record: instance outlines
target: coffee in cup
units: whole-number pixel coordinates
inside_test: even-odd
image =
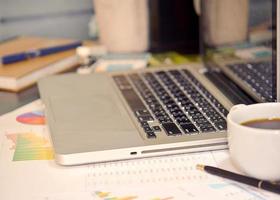
[[[280,118],[267,118],[263,119],[256,119],[248,121],[241,123],[241,125],[248,126],[248,127],[264,129],[280,130]]]

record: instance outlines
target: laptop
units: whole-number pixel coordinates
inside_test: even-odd
[[[231,107],[236,104],[250,104],[260,102],[272,102],[279,101],[279,71],[276,59],[276,1],[245,1],[244,5],[231,1],[220,2],[233,2],[230,6],[226,4],[220,5],[222,12],[217,12],[209,0],[201,6],[202,29],[201,34],[203,63],[147,69],[138,71],[131,71],[100,73],[85,75],[72,74],[56,75],[41,79],[38,84],[41,98],[45,106],[45,112],[57,163],[63,165],[73,165],[157,156],[202,151],[223,149],[227,148],[226,117]],[[234,17],[230,16],[232,10],[244,17],[234,22]],[[222,18],[224,13],[228,15]]]

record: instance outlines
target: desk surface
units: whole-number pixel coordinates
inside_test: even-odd
[[[237,199],[252,200],[279,200],[279,195],[245,185],[226,180],[216,176],[212,176],[195,168],[196,164],[205,164],[219,167],[231,171],[239,173],[230,162],[229,156],[227,150],[219,151],[213,151],[158,157],[112,162],[66,167],[56,165],[53,159],[53,151],[49,136],[49,132],[43,120],[37,120],[35,124],[32,119],[39,119],[43,117],[44,106],[40,100],[34,102],[9,113],[0,119],[0,183],[1,199],[10,200],[18,199],[25,200],[65,200],[75,200],[79,199],[88,200],[106,200],[110,199],[121,200],[127,199],[134,200],[149,200],[153,199],[164,200],[175,200],[180,199],[197,200],[212,199],[233,200]]]

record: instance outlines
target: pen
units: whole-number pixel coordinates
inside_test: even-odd
[[[225,178],[230,179],[235,181],[253,186],[259,188],[270,191],[276,193],[280,194],[280,185],[278,184],[267,181],[259,180],[255,178],[249,177],[235,173],[218,168],[210,166],[207,166],[199,164],[195,167],[198,169],[202,171],[205,171],[211,174],[219,176]]]
[[[1,63],[4,64],[8,64],[25,60],[41,56],[45,56],[51,54],[60,52],[72,49],[78,47],[82,45],[82,42],[80,41],[69,44],[56,46],[44,48],[33,50],[22,52],[14,54],[7,55],[0,58]]]

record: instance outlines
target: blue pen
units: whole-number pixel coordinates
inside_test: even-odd
[[[38,49],[36,50],[32,50],[24,52],[13,54],[7,55],[0,58],[2,64],[8,64],[25,60],[41,56],[45,56],[51,54],[60,52],[76,48],[82,45],[82,42],[80,41],[74,43],[63,45],[51,47]]]

